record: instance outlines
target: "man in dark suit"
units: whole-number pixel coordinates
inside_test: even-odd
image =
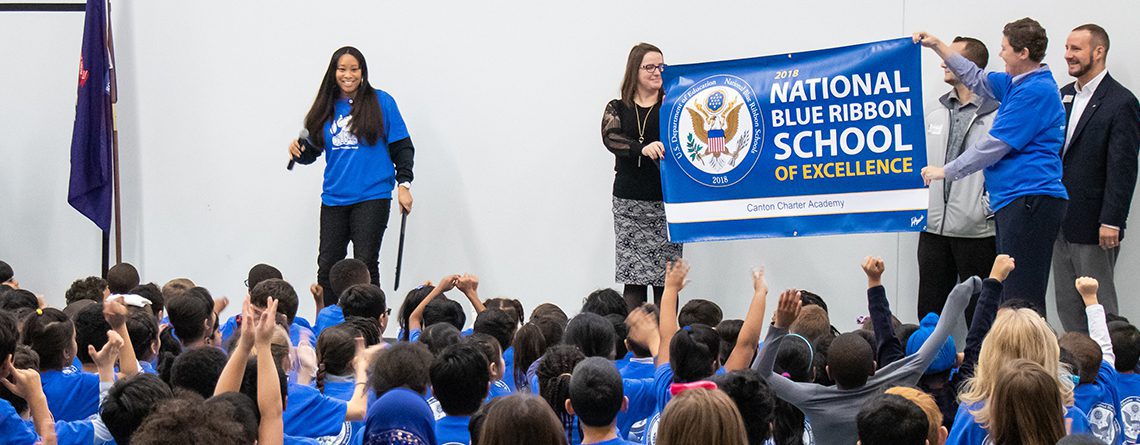
[[[1059,316],[1065,331],[1087,332],[1087,321],[1082,300],[1074,286],[1075,279],[1084,275],[1096,278],[1100,284],[1098,298],[1107,313],[1118,313],[1117,293],[1114,284],[1114,268],[1124,233],[1126,219],[1137,180],[1138,150],[1140,146],[1140,107],[1135,96],[1107,73],[1106,66],[1109,38],[1104,29],[1094,23],[1076,27],[1067,38],[1065,56],[1069,74],[1077,79],[1060,90],[1066,113],[1066,136],[1062,151],[1064,184],[1070,197],[1069,206],[1053,251],[1054,282]]]

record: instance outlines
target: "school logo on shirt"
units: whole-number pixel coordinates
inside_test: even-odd
[[[670,127],[676,130],[671,136],[670,154],[686,174],[697,183],[712,187],[725,187],[735,184],[748,175],[757,162],[763,138],[763,123],[756,96],[746,81],[735,76],[725,75],[716,75],[697,82],[682,94],[681,98],[670,113]]]
[[[1116,421],[1115,414],[1112,406],[1105,403],[1097,403],[1090,411],[1087,416],[1093,435],[1105,442],[1109,444],[1115,443],[1115,438],[1119,434],[1120,426]]]
[[[660,421],[660,412],[652,416],[649,421],[645,433],[645,443],[649,445],[654,445],[656,444],[658,429]]]
[[[441,405],[435,397],[431,397],[427,399],[427,402],[432,411],[436,421],[438,421],[447,416],[445,411],[443,410]]]
[[[1140,433],[1140,397],[1132,396],[1122,400],[1121,405],[1121,423],[1123,426],[1123,432],[1129,442],[1135,442]]]
[[[339,116],[329,127],[329,131],[331,138],[331,147],[333,150],[346,149],[354,149],[358,148],[358,139],[350,130],[352,115]]]

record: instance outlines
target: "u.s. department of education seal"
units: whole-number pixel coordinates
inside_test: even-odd
[[[758,160],[763,140],[764,126],[755,94],[743,79],[729,75],[714,75],[695,83],[683,93],[670,112],[670,127],[675,130],[671,136],[670,153],[681,169],[694,181],[709,187],[726,187],[738,182],[749,174]]]

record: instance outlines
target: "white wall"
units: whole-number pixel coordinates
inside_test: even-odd
[[[160,282],[184,275],[220,294],[239,299],[246,270],[258,261],[274,264],[302,291],[314,280],[321,173],[319,164],[285,172],[285,145],[298,131],[332,50],[347,43],[362,49],[370,64],[372,83],[396,97],[417,147],[415,207],[409,223],[403,288],[456,271],[480,274],[483,295],[519,297],[528,310],[543,301],[555,302],[573,313],[586,292],[614,284],[611,202],[612,157],[599,143],[599,121],[604,103],[616,95],[628,47],[642,40],[663,47],[667,63],[684,63],[815,49],[896,37],[925,29],[948,39],[958,34],[979,37],[991,47],[991,68],[1001,69],[997,48],[1003,23],[1027,15],[1041,20],[1052,37],[1047,58],[1060,82],[1068,82],[1061,57],[1066,30],[1087,21],[1103,24],[1114,40],[1108,63],[1116,79],[1140,91],[1136,21],[1140,17],[1130,0],[1093,2],[1077,9],[1068,1],[956,2],[961,12],[948,11],[944,2],[865,1],[767,2],[596,1],[574,2],[254,2],[123,0],[112,5],[119,70],[125,260],[138,265],[145,280]],[[66,205],[67,155],[74,105],[74,76],[83,19],[79,13],[17,14],[0,14],[0,41],[20,43],[0,47],[2,151],[9,166],[0,177],[0,202],[8,203],[0,232],[0,257],[14,265],[22,283],[58,305],[70,280],[98,272],[98,231]],[[694,280],[684,297],[717,300],[729,316],[742,316],[751,291],[748,269],[765,263],[773,290],[796,286],[815,290],[828,298],[836,326],[848,330],[865,308],[864,280],[857,263],[867,253],[886,258],[888,290],[903,320],[914,320],[917,234],[883,234],[693,244],[685,247]],[[1125,315],[1140,318],[1140,308],[1127,298],[1140,284],[1136,266],[1140,252],[1126,242],[1118,268]],[[393,307],[403,299],[391,291],[398,221],[394,216],[382,250],[382,280]],[[926,51],[924,88],[929,99],[944,92],[936,57]],[[311,316],[312,301],[302,300],[301,315]]]

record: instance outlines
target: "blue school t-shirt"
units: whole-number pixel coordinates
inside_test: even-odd
[[[303,317],[295,317],[294,321],[289,330],[290,341],[294,347],[299,346],[302,338],[302,334],[307,334],[306,338],[310,339],[307,345],[314,346],[316,338],[309,323]],[[223,344],[227,343],[229,339],[238,329],[237,316],[232,316],[223,324],[219,328]]]
[[[1136,444],[1140,433],[1140,374],[1128,373],[1117,375],[1117,387],[1120,412],[1120,421],[1122,428],[1123,443],[1129,445]]]
[[[629,437],[631,432],[639,422],[644,429],[644,422],[654,411],[656,405],[655,382],[653,378],[631,379],[623,378],[623,394],[628,400],[626,411],[619,411],[615,419],[615,425],[618,430],[619,437]]]
[[[635,445],[634,442],[627,441],[622,439],[620,437],[601,442],[596,442],[588,444],[584,443],[582,445]]]
[[[455,444],[470,445],[470,434],[468,428],[470,416],[451,416],[449,415],[437,420],[435,428],[436,437],[440,445],[450,445]]]
[[[314,332],[317,336],[325,329],[334,325],[344,322],[343,308],[338,305],[333,305],[322,308],[317,317]]]
[[[80,421],[57,421],[55,424],[55,429],[58,445],[91,445],[95,442],[95,429],[91,420],[82,420]],[[109,443],[101,441],[97,443]],[[30,421],[28,425],[32,425]]]
[[[395,100],[387,93],[377,88],[376,94],[383,120],[382,133],[374,145],[369,145],[367,140],[354,134],[351,130],[351,105],[348,99],[338,99],[334,106],[334,117],[324,125],[324,138],[326,166],[324,172],[322,203],[329,206],[346,206],[366,201],[391,198],[391,193],[395,185],[395,168],[388,151],[388,144],[410,137]]]
[[[6,400],[0,399],[0,445],[30,445],[35,443],[38,439],[33,428],[20,417],[12,405]]]
[[[1112,364],[1102,360],[1095,382],[1076,385],[1074,389],[1075,405],[1086,413],[1086,417],[1093,435],[1110,445],[1117,445],[1122,443],[1121,427],[1119,421],[1119,401],[1117,389],[1117,372]]]
[[[988,432],[975,419],[965,403],[961,403],[945,444],[950,445],[981,445],[989,440]],[[1085,414],[1081,409],[1074,406],[1066,407],[1065,420],[1071,422],[1068,434],[1090,433],[1090,429]]]
[[[324,396],[315,388],[294,383],[289,383],[286,405],[283,413],[284,433],[288,435],[313,438],[328,436],[336,436],[352,427],[345,422],[345,416],[347,412],[347,402]]]
[[[99,412],[99,376],[69,367],[62,370],[49,370],[41,373],[41,381],[48,404],[49,409],[56,420],[69,421],[83,420]]]
[[[624,367],[619,367],[619,372],[623,378],[637,379],[646,378],[652,378],[654,375],[655,367],[653,357],[646,357],[644,358],[632,358],[626,363]]]
[[[484,401],[484,405],[497,397],[507,396],[512,394],[514,392],[504,380],[496,380],[490,384],[488,394]]]
[[[514,367],[514,351],[513,346],[508,346],[502,353],[504,363],[504,367],[503,371],[504,375],[512,376]],[[517,387],[513,377],[504,378],[503,382],[509,387],[512,392],[517,392]]]
[[[634,358],[632,352],[628,352],[622,357],[614,360],[614,364],[616,368],[620,371],[626,366],[627,366],[630,360]]]
[[[1004,157],[984,170],[986,188],[989,193],[991,208],[996,212],[1018,197],[1032,195],[1043,195],[1066,199],[1068,195],[1062,181],[1062,166],[1060,155],[1065,136],[1066,115],[1055,80],[1048,69],[1040,69],[1026,74],[1015,83],[1012,76],[1003,72],[988,72],[987,77],[995,98],[1001,103],[988,134],[1012,147]]]
[[[347,402],[351,399],[355,391],[356,383],[355,378],[351,377],[347,377],[327,376],[324,385],[323,394],[327,397]]]

